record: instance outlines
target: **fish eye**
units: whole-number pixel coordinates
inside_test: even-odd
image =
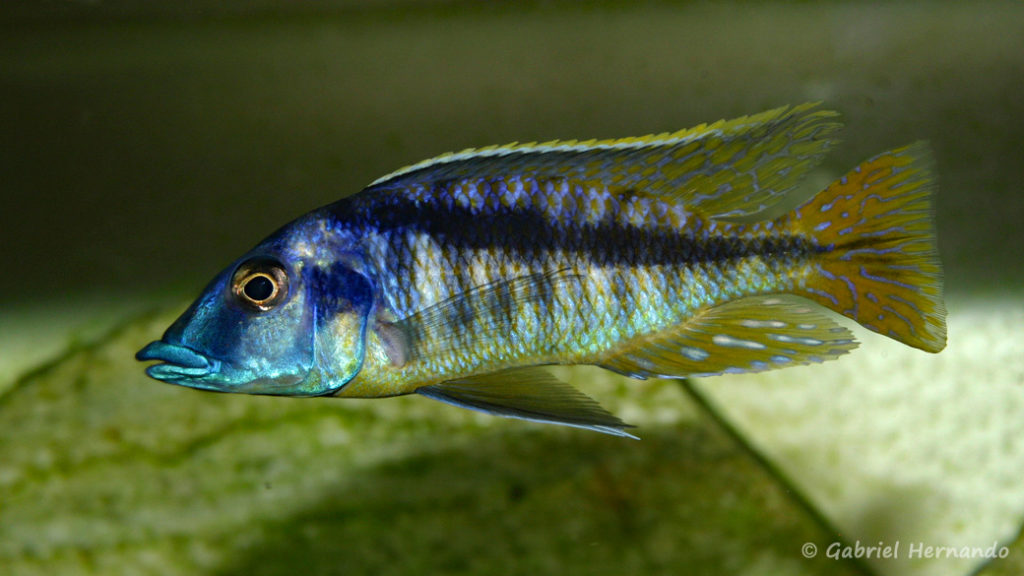
[[[254,259],[242,264],[234,274],[232,282],[232,293],[238,301],[247,306],[263,311],[269,310],[281,303],[287,295],[288,289],[288,278],[283,266],[273,260],[263,259]]]

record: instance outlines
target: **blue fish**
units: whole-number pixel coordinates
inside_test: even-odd
[[[164,335],[138,352],[137,359],[161,361],[146,370],[152,378],[201,390],[292,396],[386,397],[412,393],[500,416],[566,425],[629,437],[626,424],[585,395],[548,374],[543,365],[592,364],[632,378],[673,378],[752,372],[829,360],[857,347],[852,334],[821,311],[819,304],[883,335],[928,352],[939,352],[947,342],[940,267],[932,219],[930,153],[920,142],[872,157],[790,212],[767,217],[834,144],[839,125],[836,114],[807,103],[677,132],[623,139],[513,144],[454,152],[401,169],[370,184],[365,190],[300,217],[277,231],[220,273]]]

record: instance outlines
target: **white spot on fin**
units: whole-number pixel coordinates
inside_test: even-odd
[[[686,358],[695,361],[702,361],[708,358],[709,354],[706,350],[688,346],[682,346],[680,349],[680,353]]]
[[[712,342],[720,346],[744,348],[754,350],[760,350],[766,347],[764,344],[754,341],[739,339],[723,334],[718,334],[712,337]]]
[[[824,343],[822,340],[813,338],[801,337],[795,337],[783,334],[772,334],[771,337],[776,340],[781,342],[801,344],[811,346],[819,346]]]
[[[633,346],[601,361],[600,366],[631,376],[654,377],[703,376],[727,373],[753,372],[832,359],[847,352],[856,346],[849,331],[804,305],[787,298],[758,296],[739,299],[707,309],[678,326],[639,339]]]
[[[758,320],[747,319],[740,321],[740,325],[750,328],[784,328],[787,323],[776,320]]]

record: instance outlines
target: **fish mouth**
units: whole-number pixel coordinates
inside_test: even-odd
[[[147,375],[161,381],[173,383],[182,383],[207,376],[218,371],[220,367],[220,361],[209,358],[187,347],[162,341],[154,341],[142,348],[135,356],[138,361],[156,360],[163,363],[150,366],[146,369]]]

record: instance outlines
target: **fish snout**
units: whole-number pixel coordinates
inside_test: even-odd
[[[149,376],[162,381],[173,383],[187,384],[188,381],[206,376],[219,370],[220,364],[219,360],[211,359],[185,346],[170,343],[163,341],[154,341],[142,348],[135,356],[137,360],[142,361],[155,360],[161,362],[147,368],[146,372]]]

